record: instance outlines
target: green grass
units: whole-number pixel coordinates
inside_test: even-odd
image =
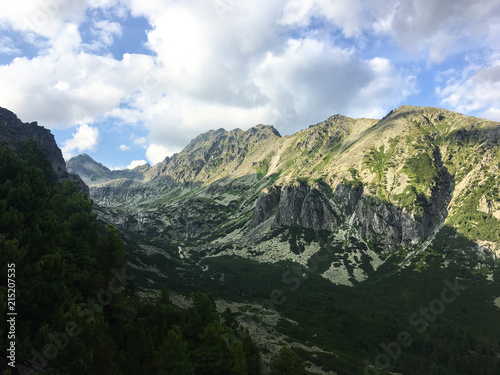
[[[270,161],[272,157],[274,154],[274,152],[270,154],[270,155],[260,162],[259,163],[256,170],[257,176],[257,177],[259,180],[261,179],[268,173],[270,165]]]
[[[463,192],[457,208],[452,216],[448,220],[449,225],[455,226],[461,235],[472,240],[485,240],[495,242],[500,242],[500,220],[497,219],[490,213],[478,211],[478,206],[482,197],[486,196],[498,202],[498,196],[497,179],[493,176],[489,176],[483,183],[476,182],[470,190]]]
[[[393,166],[392,158],[396,152],[396,150],[398,143],[398,139],[392,138],[389,141],[390,145],[390,149],[386,151],[384,144],[378,149],[371,147],[363,157],[362,166],[376,175],[375,180],[370,190],[375,192],[376,196],[382,200],[388,202],[389,200],[389,194],[386,187],[386,175],[385,173],[389,167]]]

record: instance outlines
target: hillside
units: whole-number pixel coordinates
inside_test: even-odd
[[[69,160],[66,165],[67,169],[73,173],[79,175],[86,184],[92,186],[97,184],[104,183],[114,180],[123,178],[128,179],[142,181],[144,180],[144,173],[148,171],[150,168],[149,164],[145,164],[134,168],[135,169],[117,170],[111,170],[102,164],[95,161],[89,156],[86,154],[81,154]]]

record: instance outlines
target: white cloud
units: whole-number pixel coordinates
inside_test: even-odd
[[[389,36],[413,55],[427,59],[432,63],[441,63],[451,54],[471,48],[499,46],[498,31],[500,27],[500,7],[497,0],[472,1],[468,0],[361,0],[289,0],[284,8],[280,23],[293,26],[307,26],[319,19],[342,31],[346,37],[363,37],[372,33]]]
[[[342,49],[314,39],[305,39],[301,40],[290,40],[283,54],[269,54],[264,62],[259,66],[255,79],[261,89],[278,107],[283,109],[293,121],[294,131],[309,124],[322,120],[335,113],[340,113],[357,117],[382,112],[394,105],[403,101],[413,90],[410,76],[406,78],[385,59],[377,58],[368,61],[361,59],[351,50]]]
[[[122,151],[127,151],[131,149],[131,147],[126,145],[123,145],[123,144],[119,146],[119,149]]]
[[[292,20],[277,22],[284,17],[285,1],[270,2],[262,1],[234,3],[221,20],[211,5],[195,0],[187,7],[183,3],[141,2],[133,0],[132,5],[133,12],[146,16],[154,27],[148,34],[149,45],[158,55],[158,84],[167,88],[166,95],[153,104],[149,104],[145,123],[151,131],[151,139],[168,147],[185,144],[198,134],[211,128],[246,128],[261,123],[275,123],[285,135],[336,113],[363,115],[383,112],[402,102],[413,89],[412,75],[399,70],[390,64],[392,70],[379,73],[372,65],[371,60],[363,60],[356,55],[356,51],[339,48],[330,41],[328,35],[311,35],[304,39],[294,39],[285,35],[298,22]],[[344,24],[344,34],[355,35],[362,29],[356,24],[358,8],[341,0],[328,9],[328,18],[342,20],[347,12],[351,12],[350,25]],[[328,6],[329,2],[323,1],[320,8],[304,12],[311,14]],[[373,92],[376,97],[367,98],[368,92]]]
[[[88,126],[87,123],[79,126],[78,130],[74,133],[72,138],[67,140],[63,143],[62,150],[64,158],[67,160],[73,156],[75,151],[79,153],[86,151],[93,151],[97,145],[99,136],[99,132],[97,128]]]
[[[154,165],[164,160],[167,156],[171,156],[177,152],[180,152],[177,150],[171,150],[164,146],[156,144],[151,144],[148,148],[146,152],[146,156],[149,161],[150,161],[152,165]]]
[[[0,2],[0,23],[7,23],[17,30],[32,33],[28,36],[33,40],[38,36],[42,36],[48,38],[56,38],[63,35],[62,30],[66,28],[66,23],[79,23],[84,17],[85,3],[78,0],[54,0],[41,2],[37,0],[24,0],[22,3],[5,1]]]
[[[416,77],[412,71],[400,67],[410,58],[397,47],[402,46],[413,52],[417,67],[422,61],[443,62],[451,54],[477,47],[499,51],[500,10],[496,0],[473,2],[466,0],[324,0],[228,1],[221,17],[212,1],[192,0],[188,2],[153,0],[147,2],[140,0],[51,0],[47,2],[25,0],[22,5],[6,1],[0,3],[0,26],[20,31],[25,40],[41,50],[35,58],[17,58],[8,65],[0,66],[0,82],[10,90],[0,90],[0,103],[25,119],[52,128],[66,128],[81,124],[105,123],[111,117],[114,123],[139,123],[151,132],[148,137],[133,138],[133,144],[148,148],[148,159],[157,162],[181,147],[198,134],[211,128],[247,128],[259,123],[274,123],[284,135],[338,113],[354,116],[380,117],[417,91]],[[497,107],[497,81],[491,77],[486,80],[489,93],[481,94],[478,83],[484,64],[467,73],[463,71],[449,75],[437,92],[444,104],[465,110],[484,111],[494,114]],[[151,25],[146,46],[153,55],[125,54],[120,61],[111,56],[109,48],[123,31],[120,23],[127,13],[126,6],[134,16],[145,16]],[[386,55],[385,43],[395,50]],[[5,48],[16,49],[6,38]]]
[[[290,25],[309,26],[314,18],[323,18],[333,23],[336,27],[340,28],[346,37],[359,36],[366,23],[364,16],[363,9],[369,9],[368,4],[363,4],[362,0],[312,0],[308,1],[298,0],[290,0],[284,8],[283,16],[280,22],[286,25]]]
[[[87,53],[71,54],[56,55],[51,54],[30,59],[17,57],[10,65],[0,66],[0,82],[11,90],[0,90],[0,103],[16,113],[22,118],[39,121],[44,126],[56,128],[67,128],[79,123],[92,123],[98,118],[105,118],[112,115],[127,121],[129,117],[118,109],[122,100],[138,101],[156,94],[154,90],[143,90],[143,79],[154,66],[152,56],[126,55],[122,61],[118,61],[108,56],[97,56]],[[147,107],[147,99],[139,109],[133,110],[140,113]],[[141,118],[135,113],[136,119]],[[135,92],[136,99],[132,99]]]
[[[144,160],[134,160],[125,168],[128,169],[133,169],[137,167],[148,163]]]
[[[496,0],[471,1],[467,0],[419,0],[399,1],[393,0],[384,3],[388,12],[378,12],[378,18],[374,22],[372,28],[376,31],[384,33],[392,37],[409,51],[418,52],[432,63],[439,63],[444,61],[450,54],[460,52],[468,49],[482,47],[490,47],[488,40],[497,39],[493,30],[500,25],[500,8]],[[376,7],[381,1],[372,4]]]
[[[489,108],[482,113],[481,117],[489,119],[495,121],[500,122],[500,108],[496,108],[492,107],[490,108]]]
[[[16,48],[12,39],[6,36],[0,36],[0,54],[11,55],[19,55],[22,51],[18,48]]]
[[[461,71],[452,71],[448,72],[446,81],[444,85],[437,87],[436,93],[441,99],[441,104],[453,109],[462,113],[477,113],[490,119],[497,120],[500,109],[500,60],[496,60],[491,62],[488,67],[482,67],[481,65],[471,64]]]
[[[112,22],[108,20],[97,20],[92,22],[91,35],[95,38],[91,44],[86,44],[85,47],[89,50],[93,50],[97,51],[104,48],[111,46],[113,43],[115,36],[120,36],[122,33],[122,29],[121,25],[117,22]]]
[[[139,145],[145,148],[146,148],[146,145],[147,141],[145,137],[138,137],[132,136],[134,146],[135,145]]]

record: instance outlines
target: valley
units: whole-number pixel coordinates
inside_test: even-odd
[[[88,184],[98,218],[117,227],[125,243],[128,264],[143,295],[155,295],[164,284],[175,293],[187,296],[198,289],[220,298],[219,306],[229,306],[244,326],[250,327],[266,359],[279,348],[278,342],[292,346],[315,373],[331,374],[393,373],[410,374],[495,374],[499,367],[500,331],[499,309],[494,302],[499,296],[500,213],[500,124],[436,108],[401,106],[381,119],[352,119],[338,115],[294,134],[282,137],[272,126],[259,125],[246,131],[217,129],[196,137],[183,151],[153,166],[145,165],[132,170],[110,171],[84,154],[67,161],[68,172],[77,174]],[[451,304],[433,305],[446,284],[456,282],[467,287]],[[383,350],[404,331],[412,337],[412,344],[392,358]],[[433,313],[415,321],[417,314],[430,306]]]

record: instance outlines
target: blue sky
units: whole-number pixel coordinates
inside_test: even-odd
[[[52,131],[66,159],[84,152],[111,168],[123,168],[146,162],[154,164],[179,151],[201,132],[216,128],[248,128],[260,123],[273,124],[283,134],[290,134],[338,113],[353,117],[381,118],[392,109],[404,104],[442,107],[466,114],[500,121],[500,6],[497,0],[277,0],[188,0],[181,2],[174,0],[48,0],[20,0],[0,3],[0,106],[15,112],[24,122],[36,121]]]

